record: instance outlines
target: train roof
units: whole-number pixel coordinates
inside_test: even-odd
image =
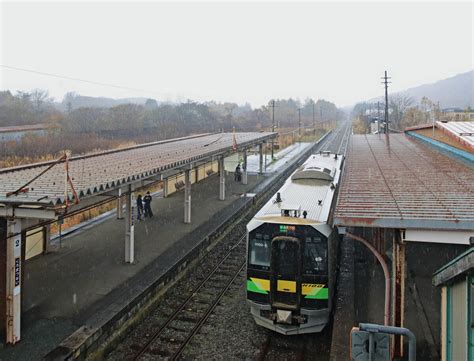
[[[291,216],[285,217],[285,223],[305,224],[318,223],[327,223],[333,199],[340,176],[343,157],[344,156],[326,152],[312,155],[286,180],[284,184],[272,198],[259,210],[254,219],[271,223],[282,222],[281,216],[287,211]],[[306,220],[303,213],[306,212]]]

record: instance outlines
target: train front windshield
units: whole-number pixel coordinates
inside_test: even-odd
[[[328,249],[327,238],[312,227],[305,225],[264,224],[249,233],[248,256],[248,269],[247,290],[248,298],[256,302],[283,305],[293,308],[303,307],[317,309],[328,308]]]
[[[262,269],[269,269],[271,260],[271,241],[268,235],[266,235],[264,240],[264,235],[260,233],[256,233],[249,241],[249,263],[254,266],[262,267]]]

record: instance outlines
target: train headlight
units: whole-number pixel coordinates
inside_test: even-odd
[[[282,323],[291,324],[292,322],[292,313],[291,311],[283,310],[279,310],[278,308],[277,313],[277,321],[278,323]]]

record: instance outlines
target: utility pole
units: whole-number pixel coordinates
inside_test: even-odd
[[[272,100],[270,107],[272,108],[272,132],[275,132],[275,121],[274,116],[275,104],[275,100]],[[274,141],[272,137],[271,144],[271,158],[273,162],[274,156]]]
[[[316,134],[315,129],[316,131],[315,122],[315,103],[316,102],[312,101],[312,112],[313,128],[313,132],[314,136]]]
[[[380,132],[380,103],[378,100],[377,105],[377,129],[379,135]]]
[[[320,122],[323,123],[322,112],[322,104],[320,104],[319,108],[320,118]]]
[[[298,129],[299,139],[301,142],[301,108],[298,108],[299,119],[298,122]]]
[[[385,81],[381,82],[385,85],[385,115],[384,119],[385,123],[385,133],[388,134],[389,134],[389,122],[388,103],[388,84],[390,83],[392,83],[388,80],[392,78],[387,76],[387,71],[385,71],[385,75],[381,78]]]

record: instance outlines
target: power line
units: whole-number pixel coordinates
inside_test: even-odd
[[[62,75],[51,73],[43,72],[35,70],[6,65],[0,63],[0,67],[7,69],[25,72],[46,76],[63,79],[82,82],[97,85],[115,88],[117,89],[128,90],[137,92],[153,94],[163,96],[163,93],[160,93],[143,89],[129,87],[108,83],[101,82],[85,79],[78,78]]]

